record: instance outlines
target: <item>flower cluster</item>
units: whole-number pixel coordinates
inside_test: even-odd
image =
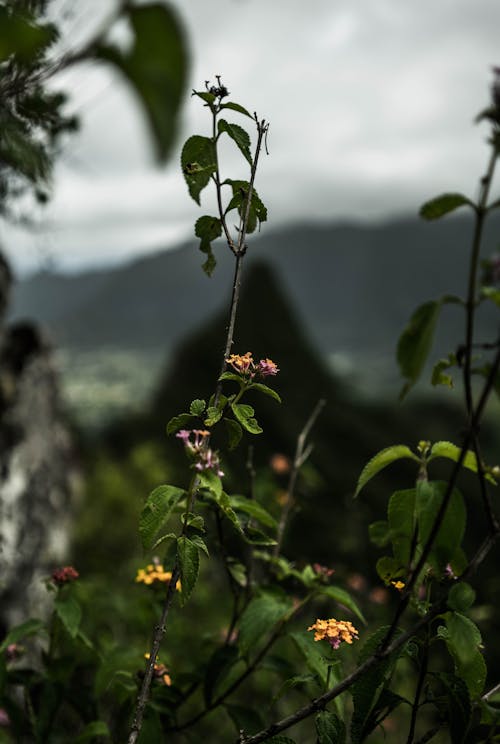
[[[170,583],[173,574],[169,571],[165,571],[162,564],[155,562],[156,563],[147,565],[145,569],[139,569],[135,581],[138,583],[143,583],[147,585],[152,585],[156,583]],[[181,582],[177,581],[176,588],[179,592],[181,589]]]
[[[159,658],[154,666],[153,674],[155,678],[161,680],[165,686],[171,686],[172,683],[168,668],[163,664],[159,663]],[[145,659],[149,660],[151,654],[147,653],[144,656]]]
[[[263,377],[274,376],[280,371],[278,367],[270,358],[262,359],[257,363],[254,362],[251,351],[242,355],[232,354],[225,361],[238,373],[253,379],[256,375]]]
[[[79,573],[71,566],[67,566],[62,568],[54,570],[51,576],[52,581],[59,587],[76,580],[79,576]]]
[[[331,576],[335,573],[335,569],[325,566],[316,562],[312,566],[314,573],[319,576],[321,580],[327,583]]]
[[[308,628],[308,631],[315,630],[314,641],[327,640],[334,649],[338,649],[342,641],[348,644],[352,644],[354,640],[358,638],[358,632],[354,626],[348,621],[340,621],[333,618],[326,620],[318,619],[313,625]]]
[[[220,477],[224,477],[224,472],[221,470],[218,453],[212,450],[208,445],[210,436],[210,432],[206,430],[187,430],[183,429],[176,433],[176,437],[182,440],[186,449],[196,460],[194,467],[197,471],[212,470]]]

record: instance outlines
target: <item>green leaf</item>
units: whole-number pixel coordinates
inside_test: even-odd
[[[461,452],[461,448],[448,441],[439,441],[432,446],[430,455],[427,462],[429,462],[438,457],[446,458],[455,462],[458,462]],[[478,465],[476,456],[474,452],[469,450],[466,454],[462,466],[476,473],[478,472]],[[494,485],[497,485],[497,482],[493,476],[489,473],[485,471],[485,478]]]
[[[443,572],[447,564],[451,562],[459,548],[465,531],[466,519],[466,512],[464,500],[462,494],[455,488],[452,492],[445,514],[435,540],[430,556],[429,561],[439,572]],[[420,481],[417,485],[416,509],[419,523],[419,539],[422,545],[426,543],[434,524],[448,485],[444,482],[438,481],[429,482]]]
[[[479,650],[481,643],[481,634],[476,625],[468,617],[456,612],[447,612],[444,617],[447,631],[446,643],[449,651],[455,663],[457,675],[465,681],[471,697],[475,697],[481,694],[483,690],[486,676],[486,666],[483,658]]]
[[[242,220],[245,216],[249,190],[249,182],[238,180],[226,179],[223,183],[231,185],[233,192],[233,196],[225,210],[225,214],[236,208]],[[252,189],[252,195],[250,203],[249,217],[246,232],[249,234],[255,231],[258,224],[267,220],[267,209],[259,197],[255,189]]]
[[[107,724],[103,721],[93,721],[87,725],[74,741],[74,744],[83,744],[86,742],[90,741],[96,737],[105,737],[108,739],[112,738]]]
[[[250,137],[244,129],[236,124],[230,123],[223,119],[218,120],[218,132],[221,133],[225,132],[236,144],[247,161],[248,161],[251,166],[253,162],[250,150],[250,143],[251,145]]]
[[[202,417],[206,407],[206,401],[201,399],[196,399],[191,402],[190,409],[190,415]]]
[[[231,404],[231,408],[239,424],[249,433],[256,434],[262,433],[262,429],[259,425],[255,418],[253,418],[254,410],[252,406],[245,404],[236,404]]]
[[[204,488],[208,490],[213,493],[216,498],[220,497],[222,493],[222,485],[221,478],[215,474],[212,470],[203,470],[198,473],[199,487]]]
[[[392,544],[394,556],[399,565],[408,567],[411,555],[411,548],[415,526],[415,509],[416,489],[409,489],[407,490],[395,492],[390,498],[388,508],[388,520],[390,537]]]
[[[198,535],[192,535],[190,538],[191,541],[198,549],[199,550],[203,552],[209,557],[209,551],[207,546],[203,539]]]
[[[185,180],[191,197],[199,204],[201,191],[207,186],[210,181],[211,176],[216,170],[216,154],[214,144],[210,138],[194,135],[187,140],[183,148],[181,155],[181,164]]]
[[[186,494],[185,490],[180,488],[169,485],[162,485],[153,490],[147,499],[140,516],[139,521],[139,531],[143,547],[147,549],[151,548],[159,531],[167,522],[178,503]]]
[[[474,208],[475,205],[466,197],[459,193],[445,193],[425,203],[421,208],[419,213],[421,217],[427,220],[433,220],[438,219],[462,206],[468,205]]]
[[[82,610],[80,605],[73,596],[61,592],[57,596],[54,602],[54,609],[66,629],[71,637],[76,638],[81,620],[82,614]]]
[[[464,681],[452,674],[444,672],[435,673],[435,677],[439,680],[445,689],[445,694],[441,698],[437,698],[436,704],[443,719],[447,718],[450,731],[451,741],[461,744],[466,740],[468,730],[471,717],[471,703],[469,693],[466,685]]]
[[[289,600],[266,593],[252,600],[246,608],[241,618],[239,628],[239,645],[243,654],[246,654],[256,646],[274,630],[275,626],[286,618],[292,608],[292,604]]]
[[[274,390],[266,385],[261,383],[252,383],[248,389],[255,389],[271,397],[280,403],[282,402],[280,397],[278,393]]]
[[[204,526],[204,520],[201,515],[197,515],[193,513],[187,514],[181,514],[181,522],[186,524],[186,526],[200,531],[205,531]]]
[[[396,461],[403,458],[408,458],[420,463],[419,458],[405,445],[394,445],[377,453],[367,464],[363,469],[359,478],[354,496],[355,498],[368,482],[384,468]]]
[[[216,99],[216,97],[214,94],[207,91],[197,91],[193,89],[192,92],[192,96],[197,96],[210,105],[214,103]]]
[[[254,707],[250,707],[234,704],[225,703],[224,707],[227,711],[235,727],[238,734],[242,730],[249,734],[254,734],[264,728],[264,722],[259,712]]]
[[[405,579],[407,572],[407,566],[394,557],[387,556],[383,556],[376,562],[376,569],[377,573],[384,583],[388,584],[392,581]]]
[[[241,426],[235,421],[231,419],[224,418],[224,422],[227,430],[228,438],[228,447],[230,451],[235,449],[238,445],[241,439],[243,430]]]
[[[225,371],[227,372],[222,373],[219,378],[219,381],[230,380],[238,382],[241,386],[243,382],[243,380],[241,376],[233,372],[229,372]]]
[[[323,585],[319,585],[318,590],[320,594],[327,596],[331,599],[347,608],[357,616],[362,622],[366,624],[366,621],[360,609],[357,604],[347,591],[339,587]]]
[[[209,660],[205,675],[204,684],[204,692],[205,706],[209,706],[216,694],[217,690],[225,680],[236,662],[238,661],[239,655],[237,647],[224,644],[216,649]]]
[[[243,536],[246,542],[253,545],[268,546],[277,545],[276,540],[265,533],[259,529],[254,527],[250,525],[247,525],[243,533]]]
[[[244,531],[242,526],[239,521],[238,517],[230,505],[230,498],[226,493],[222,492],[222,494],[218,497],[214,497],[215,502],[225,517],[227,517],[233,525],[239,534],[243,537],[244,535]]]
[[[449,369],[449,368],[458,366],[456,355],[454,353],[450,353],[447,357],[439,360],[434,366],[431,379],[432,386],[443,385],[453,389],[453,380],[451,375],[445,374],[445,370]]]
[[[182,589],[181,596],[181,604],[184,605],[191,595],[197,581],[199,570],[199,553],[198,546],[191,540],[184,536],[180,536],[177,541],[177,558],[179,565]]]
[[[442,301],[430,301],[420,306],[412,315],[398,342],[397,349],[397,359],[402,375],[407,381],[400,394],[400,398],[404,397],[409,390],[418,380],[426,363],[433,341],[435,329],[442,305]]]
[[[25,17],[23,13],[9,11],[9,4],[3,4],[0,8],[0,62],[6,62],[12,55],[16,56],[16,61],[32,65],[38,57],[55,41],[58,35],[55,27],[51,24],[34,23],[31,18]]]
[[[47,632],[46,625],[41,619],[31,619],[11,629],[4,638],[0,646],[0,653],[3,653],[7,647],[11,644],[17,643],[25,638],[35,635],[41,631],[45,633]]]
[[[346,736],[346,729],[344,724],[336,714],[326,711],[322,711],[317,716],[315,720],[316,731],[318,739],[317,744],[345,744]]]
[[[380,548],[384,547],[388,544],[390,540],[389,527],[388,522],[380,520],[369,525],[369,537],[371,542],[376,546]]]
[[[388,685],[397,660],[402,651],[400,649],[369,669],[351,687],[354,708],[351,725],[351,744],[360,744],[370,732],[376,724],[373,713],[377,711],[378,705],[384,691]],[[357,662],[361,664],[369,658],[377,649],[387,633],[389,627],[381,627],[367,639],[362,648]],[[395,638],[402,632],[397,628]]]
[[[209,406],[207,410],[207,416],[204,421],[205,426],[210,427],[214,425],[222,418],[223,411],[224,410],[214,406]]]
[[[216,261],[212,251],[211,242],[221,236],[222,232],[222,224],[220,219],[210,216],[202,216],[195,222],[195,235],[201,239],[199,249],[207,255],[207,261],[204,265],[205,272],[210,276],[216,265]]]
[[[187,81],[189,62],[189,56],[182,29],[176,13],[169,7],[159,2],[152,2],[142,5],[124,4],[121,13],[121,18],[128,18],[130,28],[133,34],[133,44],[123,49],[112,45],[99,45],[93,52],[93,56],[114,65],[125,77],[138,97],[148,121],[156,148],[156,155],[160,161],[165,161],[174,140],[178,116]]]
[[[462,613],[468,610],[474,603],[476,594],[473,588],[465,582],[458,582],[452,586],[448,594],[447,603],[450,608],[451,609]]]
[[[485,298],[490,300],[496,305],[500,308],[500,289],[493,287],[489,286],[487,287],[485,286],[481,288],[481,295]]]
[[[236,103],[230,102],[226,102],[220,105],[220,109],[228,109],[233,110],[247,116],[252,119],[254,118],[248,111],[247,109],[240,105]]]
[[[236,511],[242,512],[250,516],[268,527],[275,528],[277,527],[277,523],[273,516],[260,504],[256,501],[239,495],[229,496],[229,502],[232,508]]]
[[[167,425],[167,434],[170,435],[188,426],[192,423],[193,415],[188,413],[185,413],[172,417],[169,421]]]
[[[294,632],[289,635],[304,658],[307,666],[319,679],[322,687],[324,687],[327,680],[329,663],[321,652],[321,647],[319,643],[314,641],[314,635],[310,632]]]

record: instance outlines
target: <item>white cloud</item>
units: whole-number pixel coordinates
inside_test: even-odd
[[[498,34],[500,11],[498,0],[421,0],[417,4],[396,0],[328,0],[271,2],[264,0],[177,0],[173,3],[184,20],[193,59],[191,80],[193,87],[219,72],[231,91],[231,97],[270,119],[270,157],[263,159],[256,187],[269,206],[271,227],[289,219],[323,219],[349,217],[385,217],[393,213],[416,212],[421,201],[443,188],[474,193],[485,162],[485,131],[472,128],[473,115],[487,103],[490,66],[498,62]],[[98,261],[146,250],[191,234],[193,221],[201,213],[187,195],[175,156],[165,170],[154,167],[144,121],[131,92],[109,70],[88,65],[67,77],[73,89],[76,108],[83,112],[83,131],[71,142],[57,171],[54,198],[39,234],[30,235],[7,229],[5,236],[12,259],[21,267],[36,263],[40,242],[50,246],[55,258],[65,265]],[[187,93],[178,153],[185,135],[209,131],[205,109]],[[225,173],[230,174],[238,159],[230,147],[225,150]],[[205,208],[209,210],[210,198],[204,197]]]

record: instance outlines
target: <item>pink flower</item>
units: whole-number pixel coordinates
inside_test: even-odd
[[[269,376],[273,376],[278,373],[279,369],[275,363],[271,359],[267,358],[265,359],[261,359],[258,364],[257,369],[258,373],[264,377]]]
[[[61,586],[67,583],[74,581],[79,577],[79,573],[71,566],[67,566],[62,568],[54,570],[51,576],[52,580],[57,586]]]

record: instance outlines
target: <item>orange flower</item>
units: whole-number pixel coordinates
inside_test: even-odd
[[[314,641],[327,640],[334,649],[337,649],[343,641],[350,645],[354,640],[358,638],[358,632],[354,626],[348,621],[340,621],[333,618],[326,620],[318,619],[313,625],[308,628],[308,631],[315,630]]]
[[[155,564],[150,564],[144,569],[138,569],[137,575],[134,582],[150,585],[157,583],[170,583],[173,574],[169,571],[164,571],[163,565],[157,563]],[[177,591],[181,591],[181,582],[177,580],[176,587]]]

